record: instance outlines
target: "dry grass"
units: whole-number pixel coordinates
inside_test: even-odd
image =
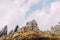
[[[21,30],[16,32],[15,32],[10,35],[5,36],[7,37],[3,36],[1,37],[0,40],[59,40],[56,35],[53,35],[53,36],[50,34],[47,36],[46,37],[44,32],[39,32],[32,30],[27,31],[23,30]],[[53,39],[53,37],[54,37],[54,38]]]

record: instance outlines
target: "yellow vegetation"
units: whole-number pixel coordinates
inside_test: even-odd
[[[15,32],[10,35],[5,36],[7,37],[3,36],[1,37],[0,40],[15,40],[13,39],[18,40],[27,39],[25,38],[32,40],[30,39],[35,38],[46,37],[45,35],[47,34],[44,32],[39,32],[32,30],[26,31],[24,30],[20,30],[20,31]],[[57,38],[57,34],[48,34],[48,36],[46,36],[51,38],[52,37]]]

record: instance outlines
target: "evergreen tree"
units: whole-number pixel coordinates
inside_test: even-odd
[[[0,38],[2,36],[6,36],[7,34],[7,24],[0,32]]]
[[[4,36],[7,35],[7,25],[6,25],[3,30],[3,34]]]
[[[17,25],[14,31],[15,32],[18,30],[19,26]]]

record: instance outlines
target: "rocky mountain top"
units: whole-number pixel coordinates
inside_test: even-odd
[[[7,32],[7,26],[5,26],[5,27],[1,33],[0,35],[0,37],[1,35],[0,40],[60,40],[60,39],[59,39],[57,34],[53,34],[49,33],[49,34],[40,30],[39,30],[37,22],[34,20],[27,22],[26,25],[21,28],[19,29],[21,30],[18,30],[19,26],[17,25],[14,31],[12,29],[11,31],[8,35]]]
[[[27,22],[25,26],[20,29],[21,30],[31,30],[40,31],[38,27],[38,25],[36,21],[34,20]]]

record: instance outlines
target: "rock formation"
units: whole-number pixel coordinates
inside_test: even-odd
[[[23,27],[19,30],[34,30],[39,31],[37,23],[35,20],[33,20],[28,22],[27,21],[26,26]]]
[[[49,31],[49,29],[47,32],[41,31],[39,29],[36,21],[34,20],[27,22],[25,26],[24,26],[19,30],[18,31],[19,26],[17,25],[14,31],[12,29],[11,31],[8,36],[7,33],[7,26],[4,27],[4,28],[0,33],[2,37],[0,37],[0,40],[60,40],[59,38],[60,38],[59,36],[55,34],[51,34]],[[52,30],[53,33],[54,30],[53,29],[56,29],[52,27],[53,32]],[[58,26],[57,30],[59,28]],[[11,34],[11,35],[10,36],[10,34]],[[6,35],[6,36],[5,37],[5,35]]]
[[[51,33],[54,34],[59,34],[60,36],[60,21],[59,24],[54,26],[55,27],[51,27]]]

